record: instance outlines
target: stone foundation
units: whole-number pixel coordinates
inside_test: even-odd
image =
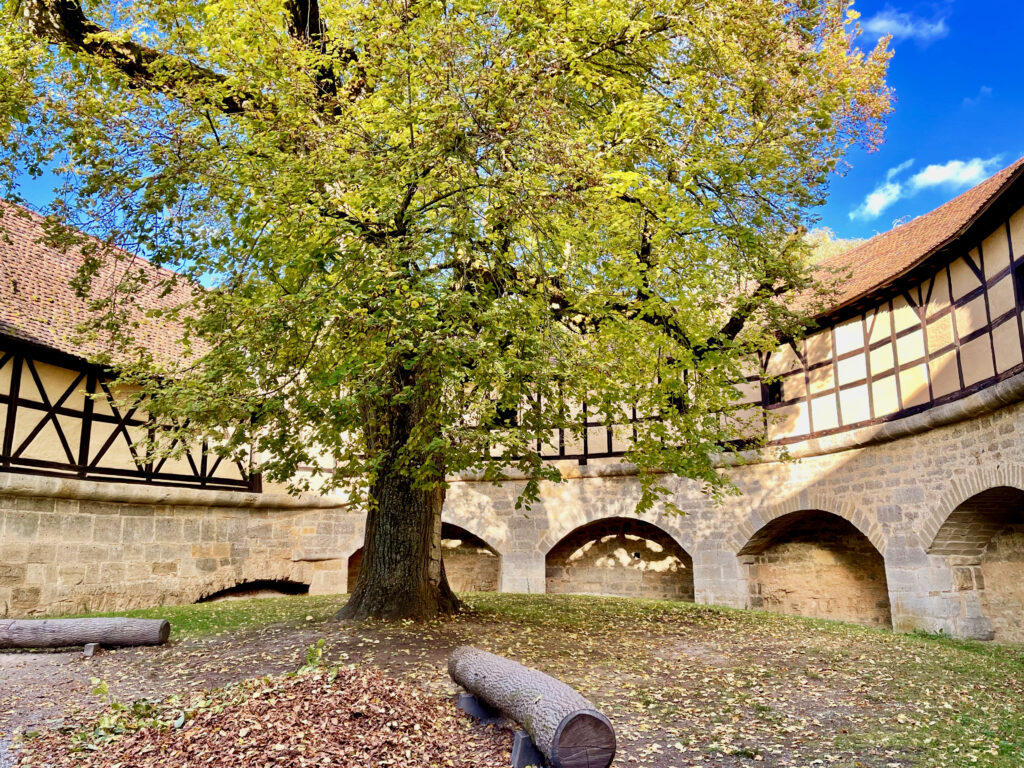
[[[961,402],[962,420],[925,429],[905,425],[924,414],[885,424],[863,445],[801,444],[793,447],[794,460],[750,463],[728,469],[739,493],[714,504],[692,481],[669,477],[665,481],[683,517],[657,508],[642,520],[668,539],[621,527],[623,518],[636,524],[640,481],[618,462],[562,463],[565,482],[541,484],[539,500],[527,511],[514,506],[526,482],[513,478],[498,486],[465,478],[452,480],[443,519],[484,542],[489,553],[447,551],[449,574],[457,589],[498,587],[507,592],[545,592],[564,590],[671,596],[737,607],[753,605],[886,625],[883,597],[887,591],[894,629],[939,632],[958,637],[1024,640],[1020,622],[1024,578],[1020,524],[1024,523],[1024,403],[999,399],[1019,391],[1000,386],[977,393],[988,412],[969,411]],[[243,582],[272,578],[309,584],[313,593],[347,591],[350,556],[363,544],[363,515],[333,500],[124,485],[0,473],[0,614],[10,616],[146,606],[166,602],[190,602]],[[845,539],[836,528],[809,526],[795,539],[777,537],[787,515],[824,512],[848,523]],[[675,554],[683,568],[666,575],[632,561],[657,562],[661,554],[639,540],[650,540],[669,551],[672,542],[691,559]],[[578,542],[562,541],[584,526],[604,520],[611,526]],[[606,537],[574,560],[568,559],[590,541]],[[672,581],[681,572],[692,578],[692,588]]]
[[[568,593],[670,599],[692,601],[694,596],[692,559],[669,535],[652,525],[640,521],[621,518],[601,521],[583,527],[569,534],[548,553],[545,562],[546,592],[551,593]]]

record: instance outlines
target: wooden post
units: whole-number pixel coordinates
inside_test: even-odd
[[[555,768],[607,768],[614,758],[616,749],[615,734],[609,721],[587,700],[569,686],[537,670],[526,667],[514,661],[468,646],[454,650],[449,660],[449,673],[452,679],[472,694],[517,722],[529,733],[534,743]]]

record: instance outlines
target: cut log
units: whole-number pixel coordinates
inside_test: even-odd
[[[169,621],[158,619],[100,618],[81,618],[77,619],[8,620],[0,620],[0,648],[47,648],[77,646],[95,643],[105,647],[156,645],[166,642],[170,632]]]
[[[536,669],[529,668],[509,659],[468,646],[454,650],[449,660],[449,673],[454,682],[519,724],[529,733],[535,745],[555,768],[607,768],[614,758],[616,749],[615,733],[610,723],[590,702],[569,686]]]

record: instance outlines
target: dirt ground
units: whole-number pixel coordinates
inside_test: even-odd
[[[162,647],[105,651],[86,661],[80,652],[0,654],[0,736],[55,726],[70,713],[100,711],[104,703],[91,692],[94,679],[105,681],[113,698],[128,701],[220,687],[239,680],[295,671],[307,660],[307,649],[324,637],[323,663],[378,666],[391,676],[448,696],[456,690],[446,674],[447,655],[460,644],[473,644],[535,666],[575,686],[612,719],[620,742],[615,765],[679,768],[686,766],[847,766],[851,768],[894,768],[913,765],[1015,765],[1011,762],[937,761],[921,729],[947,715],[950,724],[976,703],[990,707],[989,696],[1004,695],[1019,708],[1021,678],[978,681],[972,660],[945,660],[946,649],[909,636],[761,614],[718,611],[670,603],[657,604],[568,597],[530,599],[510,609],[501,595],[474,602],[475,610],[451,620],[421,625],[343,624],[322,616],[179,640]]]

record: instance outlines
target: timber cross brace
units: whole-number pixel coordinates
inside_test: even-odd
[[[529,668],[509,659],[468,646],[462,646],[453,651],[449,660],[449,674],[454,681],[483,702],[521,725],[531,737],[535,746],[554,768],[607,768],[614,758],[616,750],[615,734],[610,722],[590,702],[569,686],[535,669]]]

